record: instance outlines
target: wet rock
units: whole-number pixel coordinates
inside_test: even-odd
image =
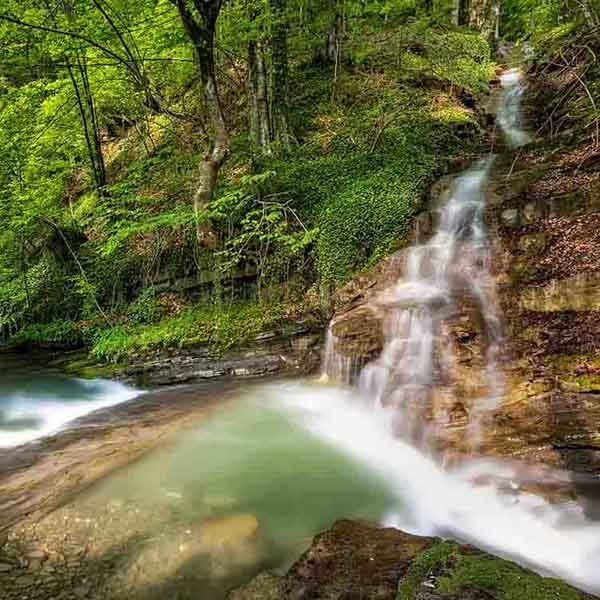
[[[518,227],[520,220],[519,215],[519,211],[516,209],[506,209],[502,211],[500,216],[502,224],[507,227]]]
[[[12,564],[6,563],[0,563],[0,573],[6,573],[11,571],[15,568],[14,567]]]
[[[30,587],[34,585],[36,580],[33,577],[24,575],[17,578],[15,581],[16,586],[20,588]]]
[[[562,280],[554,280],[543,286],[528,287],[521,291],[520,300],[521,306],[527,310],[542,312],[573,311],[581,311],[600,310],[600,273],[581,273]]]
[[[360,305],[337,318],[332,322],[331,330],[336,339],[335,351],[343,356],[364,360],[381,349],[383,342],[381,323],[370,305]]]
[[[260,574],[245,586],[229,593],[226,600],[281,600],[284,596],[284,581],[282,577],[268,573]]]
[[[285,584],[286,598],[318,598],[324,600],[344,598],[395,598],[398,581],[415,557],[434,543],[432,539],[415,537],[394,529],[377,529],[361,522],[339,521],[332,528],[316,537],[308,551],[292,567],[286,576]]]
[[[499,598],[526,598],[513,593],[521,589],[527,598],[563,600],[592,600],[592,596],[578,591],[561,581],[545,578],[510,562],[492,556],[472,547],[430,538],[417,537],[394,529],[379,529],[360,522],[339,521],[330,529],[316,536],[311,546],[282,578],[266,573],[260,575],[248,584],[230,593],[227,600],[285,599],[290,600],[333,600],[361,598],[376,600],[495,600]]]
[[[207,551],[214,549],[222,549],[228,546],[233,546],[242,544],[254,538],[257,534],[259,525],[255,516],[250,514],[235,515],[210,519],[204,522],[201,527],[201,538],[202,548]]]
[[[41,570],[43,562],[41,559],[40,559],[35,558],[30,560],[28,566],[29,570],[33,571],[37,571]]]
[[[78,586],[73,589],[73,592],[76,597],[83,600],[87,598],[89,594],[90,589],[89,586]]]

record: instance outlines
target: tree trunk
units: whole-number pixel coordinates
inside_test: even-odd
[[[272,99],[271,108],[273,139],[279,141],[287,148],[290,144],[290,136],[288,120],[288,56],[287,35],[288,25],[286,15],[286,0],[270,0],[273,19],[272,26]]]
[[[248,92],[250,111],[249,119],[251,136],[255,143],[260,146],[265,154],[270,154],[272,138],[271,133],[272,128],[269,107],[267,76],[263,47],[260,42],[250,42],[248,46]]]
[[[251,138],[256,144],[260,143],[259,129],[258,122],[259,118],[258,113],[258,94],[257,89],[258,83],[257,44],[253,40],[248,43],[247,54],[248,69],[247,76],[247,92],[249,108],[249,129]]]
[[[471,0],[471,4],[469,12],[469,19],[468,23],[470,27],[476,30],[489,40],[493,40],[496,29],[496,25],[500,10],[500,0]]]
[[[100,130],[97,118],[95,103],[89,82],[86,58],[85,55],[77,58],[84,91],[91,127],[92,138],[94,149],[96,164],[100,186],[99,192],[102,194],[106,181],[106,171],[100,135]]]
[[[327,44],[326,53],[328,61],[334,66],[334,74],[332,92],[332,100],[336,94],[341,70],[342,52],[343,16],[343,0],[335,0],[335,9],[328,37]]]
[[[85,50],[75,50],[75,57],[81,82],[81,88],[78,82],[69,61],[70,56],[65,57],[68,73],[75,92],[77,103],[93,175],[96,189],[99,195],[103,195],[105,191],[106,179],[106,172],[94,99],[89,82]],[[70,23],[74,22],[73,6],[68,2],[64,0],[62,7],[65,14]],[[52,15],[52,22],[57,23],[53,15]]]
[[[455,26],[461,26],[466,25],[470,23],[470,16],[472,4],[479,0],[453,0],[453,6],[452,21]]]
[[[213,199],[219,172],[229,153],[229,135],[220,99],[215,69],[214,46],[216,24],[223,0],[193,0],[198,16],[192,14],[187,0],[171,0],[177,7],[184,27],[195,49],[200,79],[202,83],[204,99],[207,107],[213,136],[210,149],[200,162],[197,186],[193,198],[194,211],[197,217],[197,235],[200,245],[214,247],[217,242],[209,221],[202,217],[203,208]]]
[[[69,75],[75,94],[89,159],[96,189],[99,195],[103,195],[103,190],[106,182],[103,155],[96,124],[95,115],[93,117],[89,114],[90,106],[93,106],[93,100],[87,83],[83,83],[83,93],[71,66],[67,67]],[[78,59],[80,74],[83,78],[83,63]]]
[[[257,94],[259,137],[259,143],[267,154],[271,154],[272,128],[271,116],[269,108],[269,100],[267,71],[265,63],[263,45],[259,43],[257,49]]]

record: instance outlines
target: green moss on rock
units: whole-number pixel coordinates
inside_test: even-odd
[[[505,560],[484,553],[473,548],[449,542],[438,542],[434,546],[422,553],[414,560],[405,576],[401,579],[396,600],[420,600],[425,597],[429,600],[439,599],[450,600],[466,599],[485,600],[492,598],[499,600],[581,600],[591,597],[559,580],[544,577]]]
[[[427,578],[428,574],[434,571],[440,564],[445,562],[454,549],[454,544],[447,542],[438,542],[431,548],[423,552],[414,560],[406,574],[399,584],[397,600],[412,600],[415,596],[422,582]]]

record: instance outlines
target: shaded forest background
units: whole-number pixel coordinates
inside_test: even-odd
[[[600,87],[594,42],[600,31],[599,12],[593,1],[477,0],[466,1],[357,0],[4,0],[0,18],[0,332],[15,345],[87,346],[98,359],[116,361],[149,348],[211,343],[217,353],[295,319],[319,321],[327,316],[334,288],[404,243],[412,217],[420,208],[425,191],[438,176],[494,144],[478,106],[495,75],[495,52],[502,39],[548,63],[576,48],[577,91],[564,104],[570,116],[580,110],[593,137],[600,116],[595,103]]]

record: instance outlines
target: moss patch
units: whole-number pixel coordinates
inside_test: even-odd
[[[449,542],[439,542],[429,549],[423,552],[414,560],[405,576],[402,579],[399,585],[398,590],[397,600],[412,600],[415,596],[420,586],[430,573],[433,573],[440,564],[444,564],[455,548],[455,545]]]
[[[397,600],[417,600],[420,596],[420,590],[423,586],[429,592],[427,598],[462,599],[462,598],[508,600],[583,600],[590,597],[561,581],[543,577],[505,560],[491,556],[474,549],[448,542],[439,542],[421,554],[412,564],[399,586]]]
[[[137,353],[144,353],[155,350],[185,347],[208,344],[216,355],[234,346],[252,341],[261,333],[272,328],[283,328],[285,324],[285,311],[281,305],[267,305],[256,303],[233,303],[225,305],[207,305],[188,310],[178,316],[166,318],[157,323],[146,325],[119,325],[104,331],[98,336],[91,352],[96,359],[115,363]]]

